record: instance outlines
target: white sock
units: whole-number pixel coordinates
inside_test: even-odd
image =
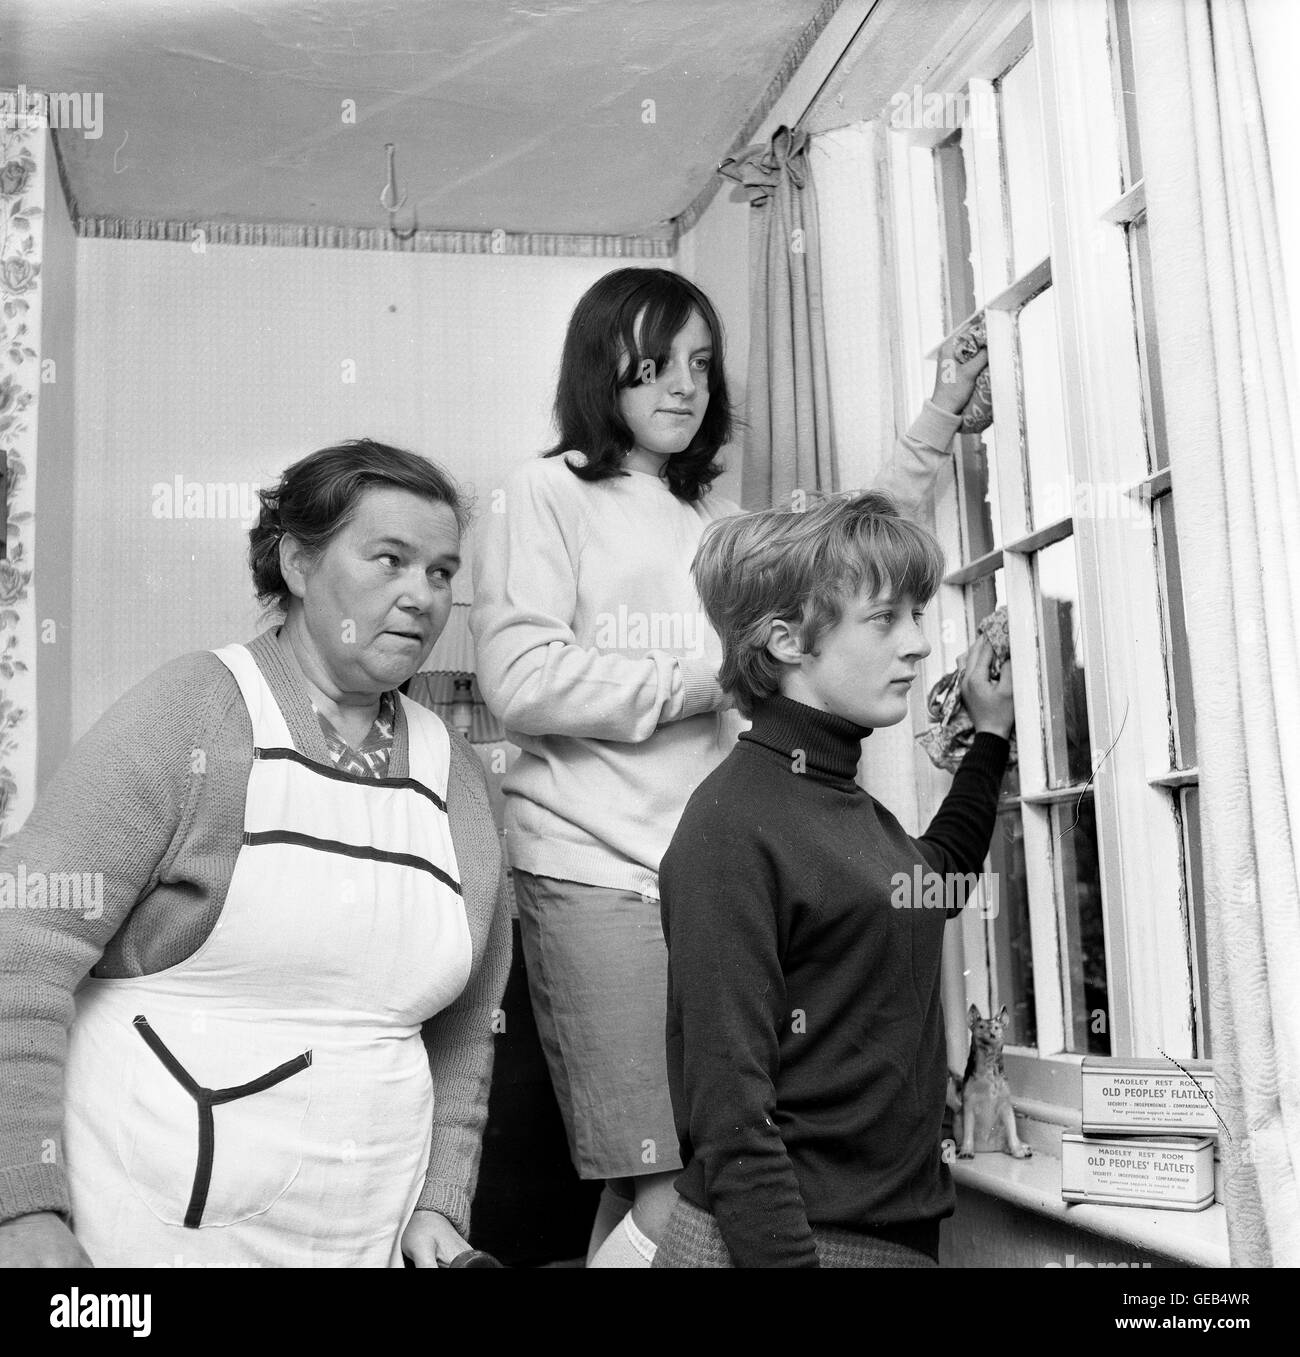
[[[658,1247],[639,1229],[629,1211],[612,1231],[587,1265],[592,1268],[619,1268],[650,1269]]]
[[[591,1239],[587,1252],[586,1261],[588,1266],[611,1232],[631,1209],[634,1200],[629,1196],[625,1197],[620,1195],[607,1183],[602,1191],[593,1225]]]

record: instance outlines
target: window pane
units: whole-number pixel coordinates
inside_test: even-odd
[[[945,328],[950,333],[974,314],[976,309],[963,137],[971,134],[965,128],[934,150]],[[958,486],[961,498],[962,564],[993,551],[999,542],[992,430],[983,435],[960,435],[957,454]]]
[[[969,612],[968,621],[968,633],[974,637],[979,623],[998,607],[1005,605],[1004,572],[1000,569],[967,587]],[[1005,798],[1020,795],[1019,763],[1006,769],[1001,788],[1001,796]]]
[[[1197,762],[1194,706],[1190,667],[1190,656],[1185,620],[1179,550],[1174,518],[1173,495],[1167,493],[1154,502],[1162,572],[1161,604],[1165,635],[1165,656],[1173,742],[1176,766],[1182,768],[1195,767]]]
[[[1113,11],[1114,22],[1112,31],[1116,65],[1115,78],[1124,136],[1124,140],[1121,148],[1126,154],[1124,185],[1126,190],[1143,177],[1140,143],[1137,131],[1138,125],[1128,6],[1128,0],[1115,0]]]
[[[1181,790],[1181,816],[1183,825],[1185,882],[1188,905],[1188,920],[1194,969],[1193,982],[1193,996],[1195,1007],[1196,1056],[1205,1059],[1212,1056],[1208,988],[1209,983],[1201,851],[1201,834],[1199,814],[1199,788],[1194,785]]]
[[[959,493],[961,497],[962,553],[963,565],[989,553],[1001,545],[1000,516],[997,488],[995,426],[991,426],[980,435],[964,435],[960,437],[958,447]]]
[[[1057,337],[1054,291],[1049,288],[1029,301],[1019,313],[1019,345],[1032,526],[1037,529],[1069,515],[1072,506]]]
[[[999,812],[990,848],[989,865],[996,894],[996,909],[990,921],[992,936],[990,951],[995,960],[996,982],[992,989],[998,1004],[1007,1004],[1011,1018],[1009,1040],[1012,1044],[1033,1047],[1037,1044],[1033,975],[1022,819],[1019,805]]]
[[[1035,559],[1040,615],[1040,641],[1044,683],[1043,718],[1049,785],[1055,787],[1086,783],[1092,770],[1079,609],[1075,544],[1071,536],[1038,552]]]
[[[1147,458],[1150,471],[1161,469],[1168,465],[1167,440],[1163,410],[1163,397],[1158,338],[1153,319],[1155,315],[1150,263],[1148,222],[1144,215],[1127,228],[1130,267],[1143,393],[1143,410],[1147,439]]]
[[[971,635],[982,619],[1005,602],[1003,571],[1000,569],[968,586],[971,605]]]
[[[940,240],[945,332],[950,332],[975,311],[974,279],[971,258],[971,239],[967,203],[966,175],[962,149],[963,130],[934,150]]]
[[[1001,99],[1000,109],[1011,239],[1009,243],[1014,276],[1019,277],[1049,254],[1047,189],[1041,134],[1042,121],[1038,97],[1034,58],[1031,51],[1006,73],[999,83]]]
[[[1096,824],[1091,791],[1081,794],[1079,800],[1052,806],[1049,819],[1052,834],[1067,1050],[1078,1053],[1110,1054],[1110,1023],[1107,992],[1106,954],[1097,851]]]

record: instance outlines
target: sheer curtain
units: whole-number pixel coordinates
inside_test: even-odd
[[[1231,1257],[1238,1266],[1300,1266],[1300,898],[1296,852],[1300,839],[1300,544],[1295,535],[1300,516],[1295,447],[1296,380],[1266,140],[1246,6],[1242,0],[1167,0],[1131,5],[1139,120],[1146,146],[1146,188],[1173,482],[1180,537],[1199,564],[1184,580],[1193,683],[1197,697],[1205,897],[1210,958],[1210,999],[1219,1108],[1228,1128],[1221,1138]],[[1294,153],[1291,146],[1273,146],[1274,157]]]
[[[892,358],[896,316],[885,242],[886,219],[882,204],[885,132],[879,121],[856,123],[813,136],[808,159],[817,184],[823,309],[829,382],[829,402],[836,484],[845,489],[869,488],[881,476],[895,451],[895,376]],[[907,719],[899,725],[876,730],[865,744],[859,779],[913,833],[919,829],[912,725]]]

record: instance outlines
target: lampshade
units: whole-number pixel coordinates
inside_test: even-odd
[[[426,660],[424,669],[412,677],[406,688],[407,695],[435,712],[448,726],[460,731],[474,744],[489,744],[506,739],[504,729],[487,708],[475,677],[476,660],[469,625],[470,604],[454,601],[445,627]]]
[[[473,643],[469,628],[470,604],[457,602],[452,605],[446,626],[426,659],[422,672],[452,674],[463,673],[472,675],[477,671]]]
[[[450,727],[462,731],[472,744],[490,744],[506,739],[504,728],[490,712],[472,675],[422,671],[412,677],[406,689],[407,696],[433,711]],[[457,691],[457,683],[470,685]]]

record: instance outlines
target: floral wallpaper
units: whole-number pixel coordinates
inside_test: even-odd
[[[0,128],[0,465],[8,469],[4,499],[5,551],[0,556],[0,838],[18,826],[20,774],[24,803],[32,796],[34,724],[29,677],[35,630],[30,609],[36,402],[41,371],[33,329],[39,326],[38,300],[44,163],[43,132]]]

